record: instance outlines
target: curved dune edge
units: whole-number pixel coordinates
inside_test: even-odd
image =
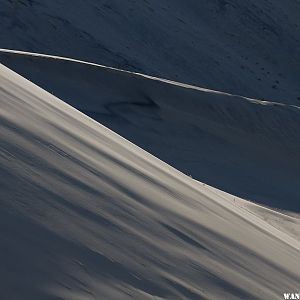
[[[213,90],[179,82],[167,79],[157,77],[137,72],[134,72],[126,70],[99,64],[72,58],[54,55],[16,50],[10,49],[0,48],[0,53],[6,53],[25,56],[30,57],[36,57],[43,58],[52,59],[71,62],[86,65],[97,67],[109,70],[113,70],[118,72],[131,74],[140,77],[146,78],[152,80],[161,82],[180,87],[184,88],[189,89],[218,94],[222,95],[235,96],[248,101],[259,104],[266,105],[276,105],[299,108],[299,107],[295,105],[265,100],[262,100],[245,97],[240,95],[236,95],[220,91]]]

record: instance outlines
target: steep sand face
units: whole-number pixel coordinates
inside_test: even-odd
[[[300,277],[299,267],[295,262],[300,260],[299,243],[286,233],[272,226],[206,186],[193,180],[154,157],[5,67],[0,65],[0,187],[1,264],[0,273],[1,287],[0,294],[2,299],[133,299],[255,299],[282,299],[284,292],[297,290]]]

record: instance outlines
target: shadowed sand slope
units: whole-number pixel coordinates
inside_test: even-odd
[[[184,175],[38,87],[1,65],[0,70],[0,215],[1,237],[0,298],[13,300],[52,299],[275,299],[282,299],[282,292],[297,290],[300,279],[299,267],[295,262],[300,260],[299,244],[289,235],[269,225],[261,219],[225,199],[221,195]]]
[[[300,109],[294,106],[250,99],[174,82],[166,82],[165,80],[91,64],[60,58],[38,56],[28,53],[7,53],[1,52],[0,57],[1,61],[16,71],[71,105],[168,163],[187,174],[191,174],[194,178],[228,192],[269,206],[296,212],[300,212],[300,191],[299,187],[300,169]]]

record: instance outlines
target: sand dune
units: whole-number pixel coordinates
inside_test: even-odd
[[[0,122],[1,126],[0,145],[0,190],[1,196],[0,217],[1,231],[0,248],[1,263],[0,274],[2,299],[132,299],[282,299],[284,292],[297,290],[300,277],[299,267],[296,263],[300,258],[300,245],[292,236],[276,228],[202,184],[195,181],[169,166],[35,85],[1,65],[0,70]]]

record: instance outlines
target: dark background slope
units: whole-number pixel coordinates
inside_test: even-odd
[[[300,39],[300,1],[290,0],[283,1],[275,0],[251,0],[247,1],[233,0],[189,0],[185,1],[173,0],[131,0],[117,1],[75,0],[71,1],[57,0],[46,1],[38,0],[2,0],[0,7],[0,24],[1,28],[0,47],[47,53],[78,58],[99,63],[167,78],[214,89],[255,98],[259,98],[300,105],[300,65],[299,61]]]

